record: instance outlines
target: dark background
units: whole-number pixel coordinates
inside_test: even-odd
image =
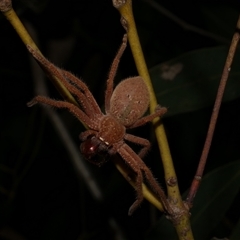
[[[160,215],[146,201],[131,217],[127,216],[128,209],[135,198],[135,192],[122,177],[111,162],[100,168],[86,163],[99,185],[104,197],[102,202],[96,201],[82,180],[78,178],[65,147],[51,123],[39,105],[29,109],[26,104],[34,95],[31,69],[28,52],[12,27],[1,14],[0,19],[0,58],[1,106],[0,211],[0,229],[1,239],[120,239],[121,234],[127,239],[143,239],[150,232]],[[49,58],[49,44],[64,41],[70,38],[71,46],[65,57],[58,61],[58,65],[74,73],[86,82],[100,106],[103,106],[105,83],[110,65],[121,42],[124,31],[120,23],[120,16],[110,0],[71,0],[67,1],[41,0],[15,0],[12,5],[22,20],[31,23],[38,35],[39,46],[42,52]],[[147,63],[149,68],[185,53],[194,50],[228,44],[185,30],[144,2],[134,0],[133,7],[136,23]],[[209,108],[170,117],[165,116],[164,121],[176,167],[181,191],[186,191],[194,174],[203,144],[211,111],[211,102]],[[222,36],[229,42],[234,32],[239,10],[239,1],[201,1],[197,2],[179,1],[157,1],[181,19],[195,26]],[[218,167],[230,161],[239,160],[240,118],[239,99],[223,104],[206,172]],[[150,124],[132,132],[134,134],[151,139],[152,149],[145,160],[147,165],[151,167],[159,182],[164,183],[159,158],[159,154]],[[238,195],[223,219],[211,232],[209,239],[214,236],[225,237],[229,236],[239,217],[239,209],[237,203]],[[125,77],[138,75],[129,47],[127,48],[122,58],[116,78],[116,83]],[[65,111],[57,110],[77,145],[79,145],[78,135],[84,129],[78,121]],[[61,98],[49,81],[48,83],[50,97]],[[114,219],[118,227],[112,227],[109,219]],[[59,52],[64,56],[65,46],[61,45]]]

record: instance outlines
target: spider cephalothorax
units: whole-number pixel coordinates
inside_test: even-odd
[[[46,70],[48,74],[56,76],[76,99],[79,105],[77,106],[70,102],[54,100],[46,97],[40,96],[35,97],[28,105],[29,106],[39,103],[50,105],[59,108],[66,108],[83,123],[89,128],[80,134],[80,138],[82,142],[80,146],[80,150],[87,159],[101,167],[105,155],[113,155],[118,154],[128,165],[132,169],[136,176],[136,184],[137,198],[129,210],[129,215],[136,209],[143,200],[142,185],[145,179],[147,183],[158,196],[162,202],[164,207],[168,209],[168,204],[162,190],[157,183],[148,167],[144,163],[141,158],[146,154],[150,147],[150,142],[146,139],[126,133],[126,130],[140,126],[154,119],[155,117],[163,115],[168,110],[158,106],[153,114],[142,117],[148,108],[149,102],[149,93],[146,85],[143,79],[139,76],[126,79],[121,81],[113,91],[113,81],[118,67],[119,61],[126,47],[127,41],[126,33],[123,38],[123,42],[112,64],[107,82],[107,86],[105,94],[105,113],[102,113],[93,96],[86,85],[79,79],[69,72],[58,68],[30,47],[29,50],[42,67]],[[143,146],[137,155],[125,141],[131,142]],[[104,156],[98,160],[98,155]]]

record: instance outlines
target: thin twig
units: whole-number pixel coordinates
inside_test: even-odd
[[[30,46],[39,54],[42,55],[42,54],[33,40],[26,30],[24,26],[17,15],[15,11],[12,7],[12,3],[11,0],[0,0],[0,10],[11,24],[27,48],[27,46]],[[49,78],[62,96],[63,96],[63,98],[72,103],[76,105],[78,105],[75,99],[74,98],[57,77],[53,75],[49,75]]]
[[[178,234],[179,240],[193,240],[193,232],[192,234],[189,218],[189,213],[182,200],[178,185],[177,178],[174,167],[168,143],[166,135],[163,124],[159,124],[159,118],[156,118],[154,122],[156,136],[157,138],[163,165],[164,169],[165,178],[168,195],[168,199],[171,209],[167,209],[168,213],[168,219],[172,221],[175,228]],[[150,95],[150,112],[154,111],[157,104],[156,96],[153,88],[144,57],[138,35],[136,27],[133,13],[132,8],[132,0],[128,0],[124,1],[120,0],[113,0],[113,5],[117,8],[121,15],[121,22],[128,34],[129,44],[131,48],[135,63],[139,74],[145,81],[148,87]]]
[[[150,95],[150,113],[153,113],[155,110],[157,105],[157,101],[151,81],[147,66],[145,60],[139,39],[132,10],[132,0],[127,0],[126,2],[122,1],[117,1],[113,0],[113,6],[117,8],[121,15],[121,22],[127,33],[128,38],[130,47],[132,52],[136,67],[140,76],[143,78],[148,88]],[[176,178],[176,174],[174,168],[168,144],[163,125],[159,123],[160,118],[158,117],[153,120],[155,128],[157,139],[161,146],[160,151],[164,167],[165,174],[165,178],[168,179],[172,177]],[[175,188],[173,189],[177,199],[177,195],[180,199],[181,197],[177,184],[171,189]],[[168,212],[171,212],[170,208]]]
[[[74,142],[62,120],[57,113],[50,108],[44,108],[45,113],[47,114],[49,118],[52,122],[54,127],[59,135],[65,147],[69,154],[70,158],[75,170],[77,175],[81,181],[83,180],[95,200],[99,202],[103,201],[104,196],[101,189],[98,185],[97,182],[91,172],[88,168],[85,163],[86,160],[80,155],[79,149]],[[47,88],[45,82],[45,76],[43,72],[39,66],[34,59],[30,56],[30,61],[32,66],[32,70],[35,88],[35,95],[47,95]],[[68,39],[68,45],[63,52],[63,42],[62,47],[58,45],[57,49],[55,44],[49,47],[50,51],[51,59],[57,60],[62,63],[68,54],[70,48],[69,44],[74,44],[74,39]],[[123,231],[121,227],[116,220],[116,219],[109,215],[108,222],[109,225],[116,234],[119,240],[123,240],[126,239]],[[28,31],[34,38],[35,42],[37,38],[34,28],[32,28],[30,23],[24,23]],[[59,51],[59,47],[64,54],[64,56],[58,52]],[[56,57],[55,51],[57,51],[57,56]]]
[[[52,109],[48,108],[44,108],[45,113],[47,114],[49,118],[52,122],[54,127],[59,135],[64,145],[70,156],[70,160],[71,160],[73,164],[78,176],[83,179],[95,199],[99,201],[103,201],[103,195],[94,177],[86,166],[85,161],[82,157],[78,148],[72,139],[67,130],[64,124],[56,112],[52,111]],[[45,77],[42,70],[34,59],[30,55],[30,59],[35,89],[35,95],[47,95],[47,88],[45,82]],[[24,23],[28,31],[34,38],[36,43],[37,36],[34,29],[32,28],[30,23]]]
[[[240,33],[240,15],[239,17],[235,33],[234,33],[225,64],[222,75],[217,94],[211,117],[209,126],[205,142],[202,153],[196,173],[186,200],[190,207],[191,205],[192,207],[193,200],[199,187],[207,159],[212,140],[220,108],[225,88],[231,68],[231,67],[236,50],[239,40],[240,36],[239,31]]]
[[[213,39],[221,43],[228,44],[229,44],[230,41],[228,39],[213,33],[207,31],[192,25],[181,19],[168,10],[158,3],[153,0],[142,0],[145,2],[150,5],[159,12],[163,15],[175,22],[175,23],[179,25],[184,29],[188,31],[191,31],[203,36]]]

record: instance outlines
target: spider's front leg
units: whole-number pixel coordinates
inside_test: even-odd
[[[138,155],[142,160],[145,155],[146,155],[149,150],[151,146],[150,142],[146,139],[129,134],[125,134],[124,139],[135,144],[143,146],[141,147],[143,148],[139,151]]]
[[[53,100],[53,99],[42,96],[37,96],[34,98],[29,102],[27,104],[28,107],[32,107],[34,105],[38,103],[52,106],[53,107],[60,108],[64,108],[66,109],[74,115],[78,120],[86,125],[90,128],[96,130],[98,129],[98,125],[96,120],[95,122],[95,119],[91,119],[79,108],[75,105],[71,103],[63,101],[61,101]]]
[[[155,179],[151,171],[150,170],[141,159],[127,144],[123,144],[118,150],[118,152],[120,155],[126,162],[136,174],[136,179],[135,184],[136,182],[137,199],[130,208],[129,211],[129,215],[131,215],[141,203],[143,199],[142,187],[143,179],[143,172],[149,186],[159,199],[161,202],[166,212],[171,214],[172,210],[170,206],[166,196],[163,190],[159,185]]]
[[[97,115],[101,115],[102,113],[100,108],[96,102],[92,94],[85,83],[71,73],[65,70],[59,68],[52,63],[37,51],[32,48],[30,47],[32,46],[27,45],[27,47],[29,51],[35,59],[40,65],[47,73],[50,78],[56,77],[68,90],[71,93],[76,97],[78,103],[84,111],[90,118],[94,118]]]
[[[142,172],[134,156],[134,154],[138,157],[133,151],[127,144],[123,144],[117,151],[119,154],[127,164],[136,174],[135,184],[135,188],[137,193],[137,198],[135,202],[133,203],[129,209],[128,213],[129,217],[140,205],[144,198],[143,197],[142,189],[143,177]]]

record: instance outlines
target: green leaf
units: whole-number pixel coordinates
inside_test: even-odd
[[[239,240],[240,238],[240,218],[234,229],[232,232],[232,233],[229,239],[232,240]]]
[[[156,66],[150,70],[151,77],[159,105],[168,107],[168,112],[165,116],[169,116],[181,113],[194,111],[200,109],[213,105],[216,95],[221,76],[229,47],[216,47],[214,48],[210,48],[198,50],[185,54],[175,59]],[[225,92],[223,101],[230,101],[240,97],[240,52],[239,49],[236,53]]]
[[[221,220],[230,206],[239,190],[240,186],[240,161],[235,161],[218,168],[205,176],[196,197],[192,211],[191,223],[193,231],[197,239],[207,239],[210,232]]]
[[[213,236],[209,236],[214,227],[219,223],[224,216],[226,212],[230,206],[239,190],[240,186],[240,161],[235,161],[218,168],[207,174],[204,177],[198,192],[197,193],[192,210],[191,223],[195,239],[196,240],[203,240],[208,239]],[[148,236],[146,239],[156,240],[160,238],[163,240],[172,239],[176,239],[175,234],[170,222],[164,217],[162,217],[155,228]]]

